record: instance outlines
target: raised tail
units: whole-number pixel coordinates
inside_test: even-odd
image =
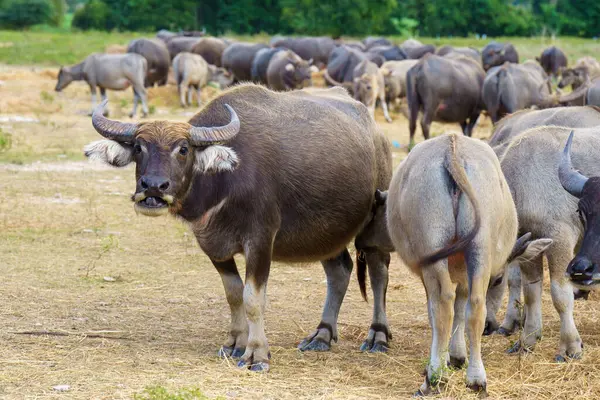
[[[448,172],[458,187],[467,197],[473,206],[475,223],[473,229],[465,236],[459,239],[455,242],[422,259],[418,264],[423,266],[432,264],[449,256],[462,251],[468,246],[475,237],[479,231],[481,226],[481,216],[479,204],[474,191],[468,180],[465,169],[458,159],[457,154],[457,135],[450,135],[451,147],[450,157],[445,166]]]

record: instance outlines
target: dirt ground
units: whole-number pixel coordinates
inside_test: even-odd
[[[269,282],[266,328],[273,358],[271,372],[265,375],[239,370],[231,360],[218,359],[215,354],[226,335],[230,316],[220,278],[183,223],[169,217],[152,219],[135,214],[129,197],[134,187],[132,167],[118,169],[87,163],[80,152],[84,144],[99,138],[90,124],[88,88],[76,82],[60,94],[53,93],[56,71],[29,67],[0,66],[0,129],[5,138],[9,134],[13,147],[0,155],[0,397],[10,399],[33,398],[106,399],[127,398],[157,385],[173,393],[182,388],[196,388],[210,398],[309,399],[407,398],[420,386],[429,351],[430,333],[422,284],[393,256],[387,312],[394,337],[388,354],[367,355],[357,351],[370,325],[371,305],[364,302],[353,277],[340,314],[340,340],[329,353],[299,353],[295,346],[317,326],[325,296],[325,276],[320,264],[300,265],[275,264]],[[546,276],[544,299],[544,337],[532,354],[511,357],[504,352],[517,337],[484,337],[483,353],[488,375],[488,392],[494,399],[591,399],[600,397],[599,359],[600,355],[599,295],[593,293],[588,301],[576,301],[575,319],[586,347],[583,360],[557,365],[553,360],[558,343],[560,323],[551,303]],[[179,109],[174,86],[151,90],[150,101],[156,110],[152,118],[187,120],[195,109]],[[389,138],[399,144],[394,153],[396,162],[405,157],[409,126],[402,113],[393,112],[394,123],[385,123],[379,110],[376,118]],[[464,387],[465,370],[453,372],[440,398],[477,398]],[[131,92],[109,93],[111,117],[125,119],[132,102]],[[475,134],[482,139],[490,136],[491,121],[482,118]],[[434,124],[432,131],[435,135],[459,126]],[[53,389],[56,385],[69,385],[66,393]]]

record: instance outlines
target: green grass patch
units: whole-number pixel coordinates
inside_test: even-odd
[[[4,132],[1,128],[0,131],[0,154],[1,154],[9,150],[12,146],[12,136],[10,133]]]
[[[206,396],[197,388],[187,389],[182,389],[175,391],[171,391],[161,386],[156,386],[145,389],[142,393],[134,394],[134,400],[209,400],[210,398]]]

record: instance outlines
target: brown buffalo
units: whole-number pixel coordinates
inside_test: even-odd
[[[262,372],[269,369],[269,347],[265,333],[264,313],[267,282],[272,261],[297,262],[322,261],[327,277],[328,287],[322,319],[315,332],[300,344],[300,350],[329,350],[332,340],[337,340],[337,318],[351,276],[352,262],[347,246],[370,219],[376,188],[387,188],[391,175],[391,155],[389,145],[364,106],[350,98],[343,89],[316,89],[285,92],[274,92],[260,86],[245,84],[225,91],[215,98],[187,123],[163,121],[135,124],[112,121],[102,116],[103,106],[97,109],[92,118],[93,127],[106,139],[89,144],[85,150],[87,156],[120,167],[136,162],[136,190],[132,198],[136,212],[151,216],[171,214],[188,222],[202,250],[208,255],[221,277],[231,312],[231,324],[227,340],[219,353],[240,358],[239,366]],[[385,308],[389,253],[375,250],[367,260],[369,271],[379,276],[372,285],[375,299],[373,321],[364,347],[372,351],[385,350],[389,336]],[[245,282],[240,278],[234,257],[238,253],[245,257]]]
[[[483,69],[487,72],[491,67],[502,65],[506,62],[515,63],[519,62],[518,52],[511,43],[505,43],[491,42],[483,48],[481,53]]]

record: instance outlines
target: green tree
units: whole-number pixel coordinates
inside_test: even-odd
[[[39,24],[50,23],[53,13],[53,8],[51,3],[47,0],[10,0],[3,3],[0,13],[0,28],[15,28],[20,29]]]
[[[109,8],[102,0],[90,0],[85,6],[80,8],[75,12],[72,23],[73,27],[74,27],[84,30],[96,29],[94,30],[103,30],[108,28],[108,22],[111,15]]]

